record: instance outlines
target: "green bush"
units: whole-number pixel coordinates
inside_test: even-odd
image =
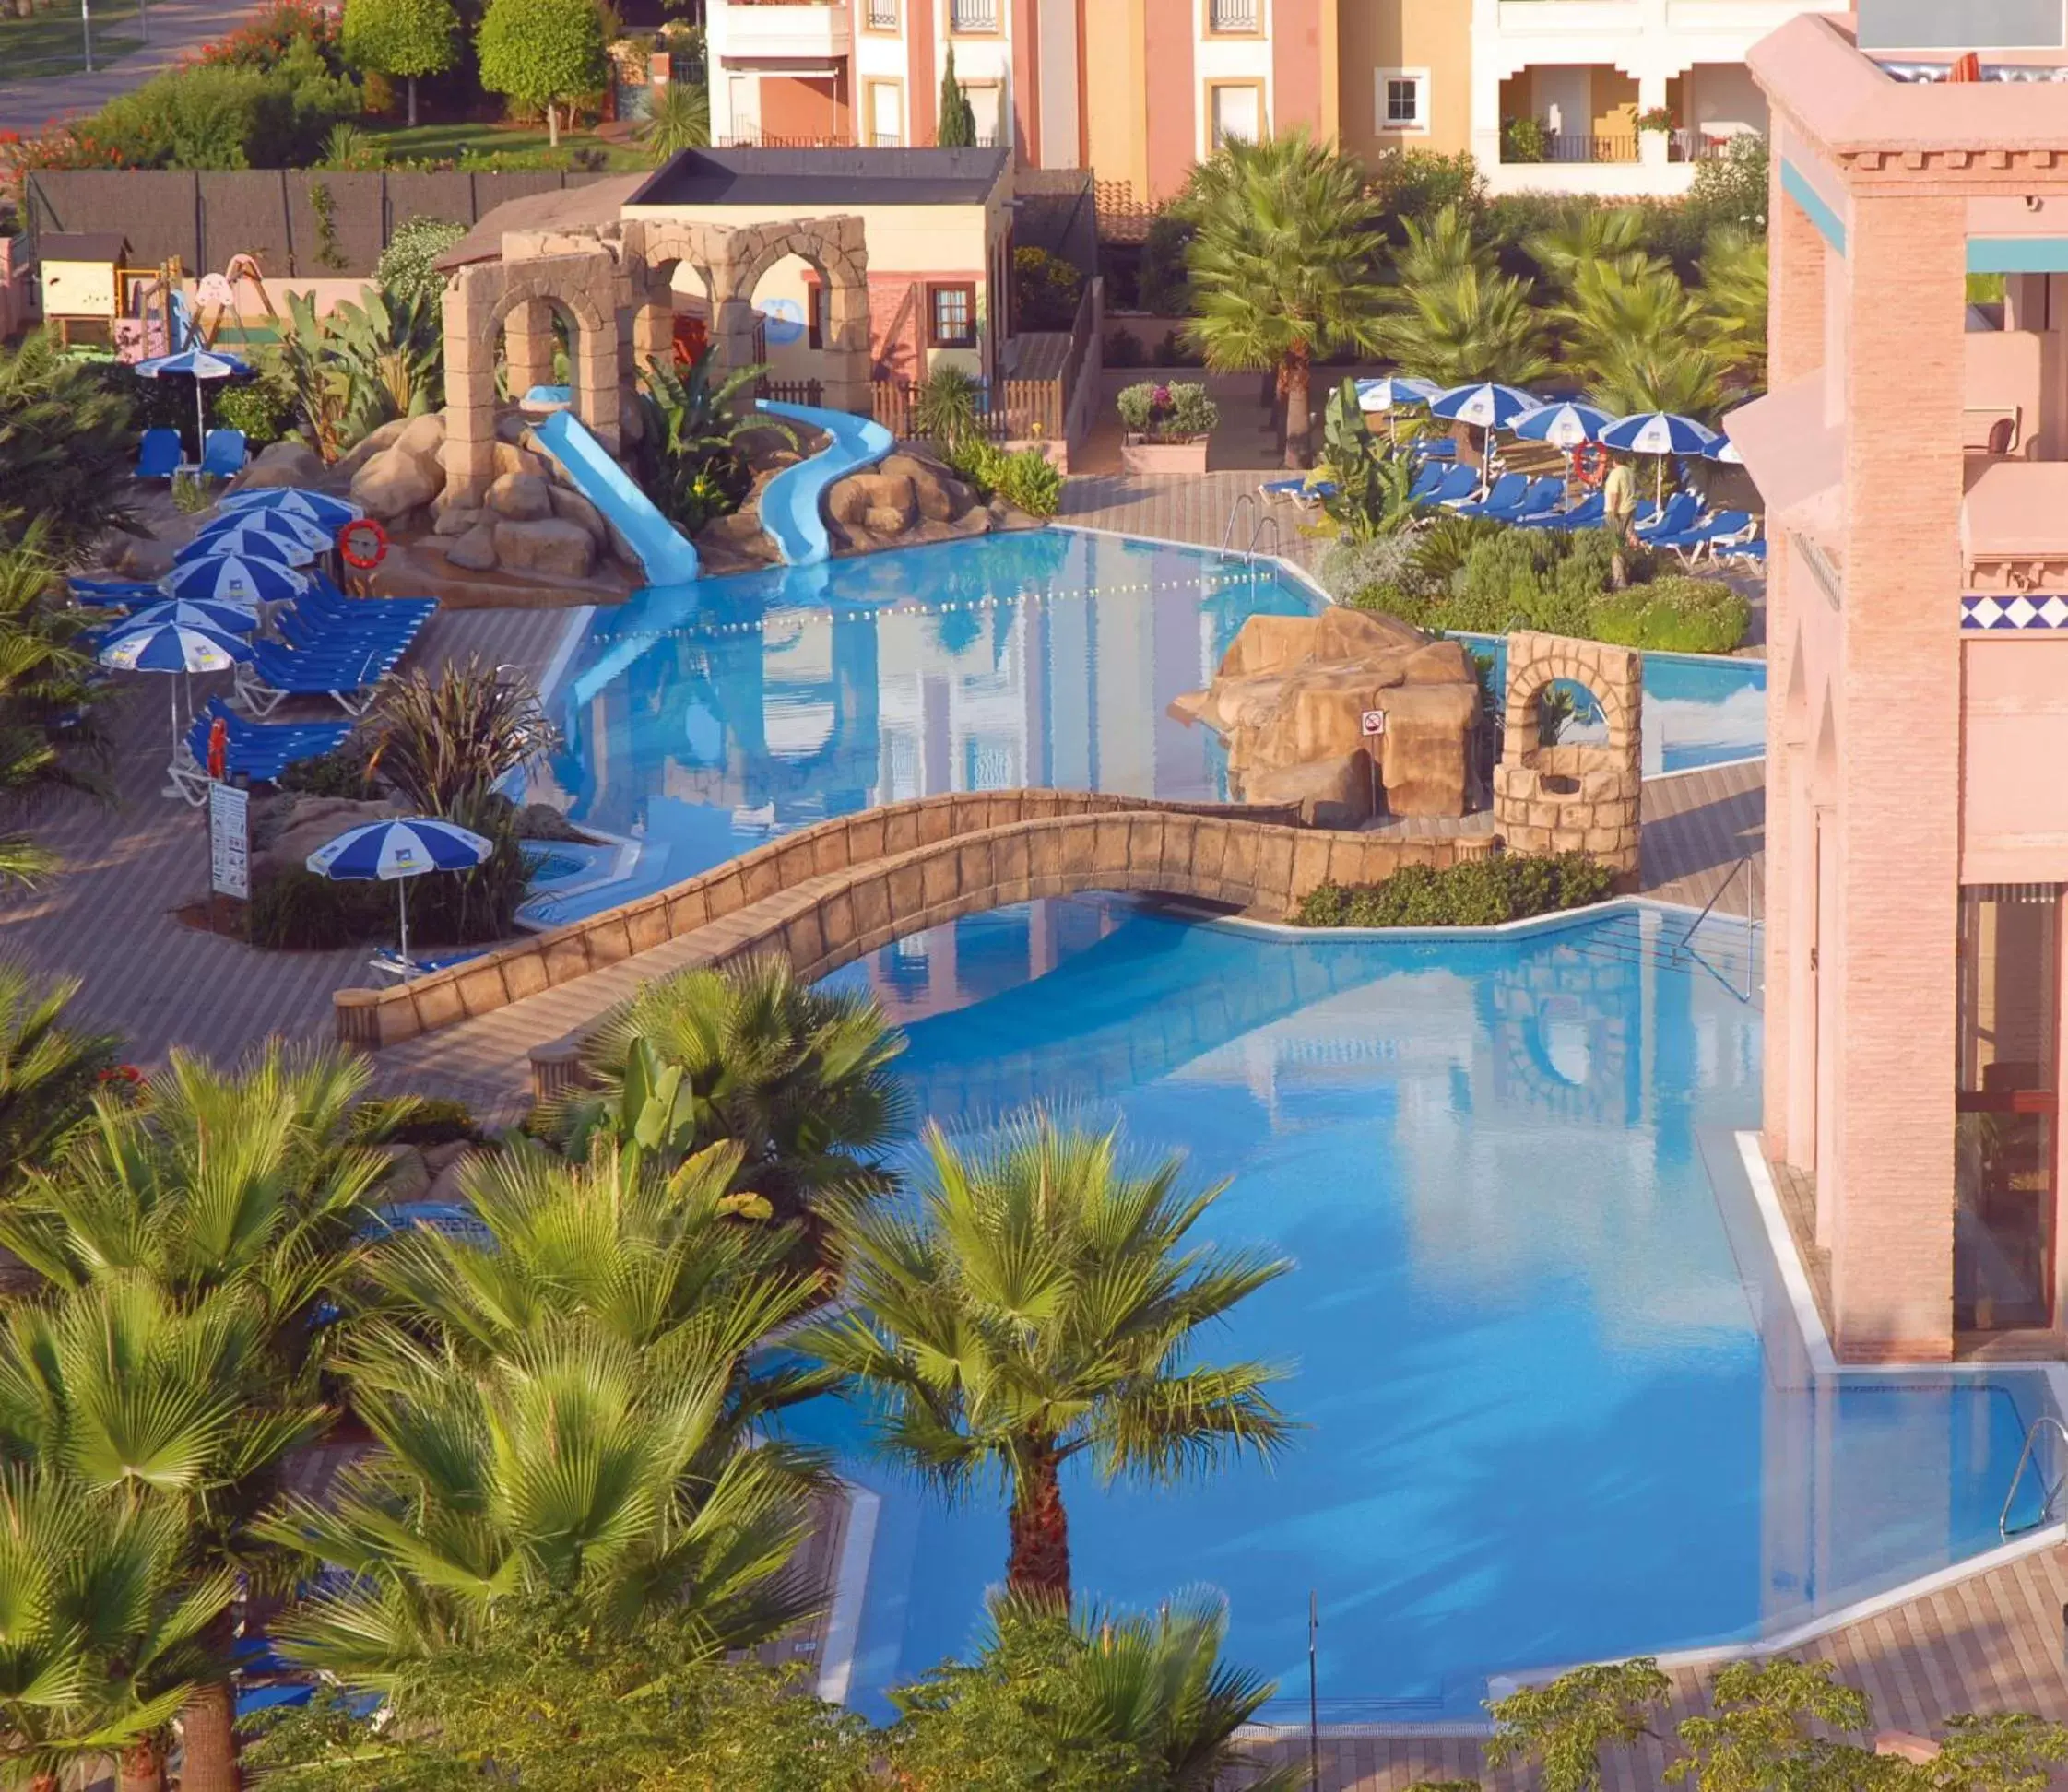
[[[1143,381],[1123,388],[1117,397],[1117,409],[1126,428],[1152,442],[1185,442],[1211,433],[1218,421],[1218,407],[1199,383]]]
[[[373,795],[369,769],[367,747],[349,738],[341,747],[328,753],[289,764],[278,782],[281,789],[312,796],[359,800]]]
[[[295,867],[254,883],[247,921],[249,940],[254,946],[283,949],[332,949],[395,937],[396,925],[396,900],[386,885],[374,881],[336,881]]]
[[[270,70],[236,64],[195,64],[168,71],[111,101],[81,127],[116,165],[124,167],[216,170],[303,167],[317,157],[332,124],[359,114],[361,101],[357,85],[331,74],[316,47],[299,42]]]
[[[407,1095],[366,1100],[353,1110],[349,1132],[354,1142],[363,1144],[408,1144],[420,1147],[475,1141],[482,1136],[473,1114],[465,1103],[452,1099]]]
[[[981,437],[972,434],[960,438],[944,454],[944,461],[960,477],[972,486],[981,500],[987,502],[998,491],[1004,478],[1008,456],[1000,450]]]
[[[384,291],[407,299],[420,293],[437,300],[443,291],[444,277],[431,266],[432,262],[454,245],[466,232],[467,226],[454,221],[420,216],[408,218],[396,227],[377,262],[374,277]]]
[[[1110,370],[1129,370],[1146,365],[1146,353],[1140,340],[1124,326],[1115,325],[1104,338],[1102,359],[1104,366]]]
[[[1532,116],[1519,116],[1505,121],[1501,130],[1503,161],[1509,163],[1540,163],[1547,160],[1549,150],[1549,134],[1542,122]]]
[[[280,439],[291,425],[294,414],[293,396],[276,379],[263,376],[257,380],[228,385],[217,395],[213,406],[215,422],[240,430],[246,436],[249,448],[254,452]]]
[[[1613,874],[1584,854],[1571,853],[1547,856],[1507,855],[1457,864],[1443,870],[1410,865],[1378,884],[1360,886],[1321,885],[1305,899],[1294,914],[1294,925],[1309,927],[1483,926],[1580,907],[1604,900],[1612,892]]]
[[[1743,642],[1751,615],[1748,600],[1724,582],[1673,573],[1622,592],[1608,594],[1596,604],[1590,621],[1593,638],[1620,644],[1661,651],[1728,654]]]
[[[1014,315],[1018,326],[1026,330],[1068,331],[1073,326],[1083,287],[1083,275],[1078,267],[1041,248],[1027,245],[1014,251]]]
[[[1052,517],[1059,511],[1063,479],[1051,460],[1038,448],[1030,448],[1002,457],[995,488],[998,494],[1024,513],[1036,517]]]

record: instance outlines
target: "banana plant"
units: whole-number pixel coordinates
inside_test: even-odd
[[[1362,541],[1397,534],[1411,525],[1423,508],[1411,495],[1414,474],[1409,460],[1375,437],[1364,419],[1353,380],[1345,377],[1325,405],[1323,471],[1335,490],[1323,497],[1323,508],[1343,537]]]
[[[351,405],[349,384],[342,369],[335,361],[323,321],[318,318],[313,294],[287,294],[287,323],[279,350],[280,367],[292,393],[293,406],[303,438],[325,464],[336,461],[343,451]]]
[[[650,1039],[636,1037],[626,1057],[621,1084],[613,1096],[585,1108],[566,1147],[569,1157],[585,1161],[595,1139],[613,1139],[627,1161],[628,1173],[636,1176],[641,1161],[652,1154],[668,1166],[679,1164],[700,1148],[700,1126],[708,1121],[709,1104],[687,1078],[684,1065],[665,1060]],[[742,1218],[763,1221],[773,1216],[772,1203],[757,1193],[739,1189],[720,1197],[718,1210]]]
[[[684,372],[658,360],[641,369],[641,477],[646,493],[669,519],[692,534],[707,521],[739,508],[751,481],[736,443],[749,430],[767,430],[797,445],[797,435],[785,424],[755,409],[741,398],[769,371],[765,363],[718,372],[714,345],[702,351]]]
[[[439,303],[424,291],[393,292],[383,289],[376,299],[362,306],[347,301],[337,304],[327,321],[327,351],[343,374],[349,390],[349,422],[353,433],[360,436],[393,418],[417,416],[443,403],[443,330]]]

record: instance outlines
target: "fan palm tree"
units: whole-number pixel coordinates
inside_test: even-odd
[[[742,1150],[735,1185],[763,1197],[776,1220],[813,1226],[842,1203],[882,1194],[893,1185],[884,1159],[909,1134],[909,1101],[891,1068],[904,1043],[872,997],[819,990],[798,980],[786,960],[767,955],[741,966],[690,972],[649,985],[594,1035],[583,1056],[590,1086],[548,1115],[573,1157],[582,1158],[600,1132],[630,1144],[644,1126],[665,1160],[672,1163],[719,1141],[733,1140]],[[646,1112],[654,1066],[680,1069],[659,1111]]]
[[[554,1601],[581,1622],[624,1630],[665,1609],[714,1656],[770,1639],[810,1608],[790,1565],[808,1522],[798,1453],[750,1442],[728,1397],[739,1363],[684,1333],[641,1350],[579,1321],[535,1326],[522,1341],[475,1367],[456,1346],[422,1345],[392,1329],[374,1340],[351,1365],[355,1405],[381,1447],[345,1474],[324,1506],[291,1500],[266,1533],[349,1576],[345,1586],[306,1601],[275,1626],[290,1655],[354,1683],[387,1689],[402,1682],[430,1656],[477,1638],[503,1605]]]
[[[889,1452],[952,1493],[1002,1482],[1010,1502],[1009,1590],[1067,1603],[1071,1576],[1061,1473],[1070,1460],[1086,1456],[1100,1475],[1161,1485],[1241,1451],[1269,1457],[1291,1429],[1268,1393],[1279,1372],[1255,1362],[1210,1366],[1188,1362],[1195,1333],[1291,1267],[1286,1261],[1196,1244],[1188,1238],[1221,1191],[1181,1194],[1176,1159],[1138,1173],[1120,1163],[1117,1136],[1066,1132],[1038,1114],[1010,1126],[996,1147],[964,1156],[936,1127],[927,1135],[928,1171],[915,1209],[861,1213],[843,1227],[854,1309],[800,1332],[798,1350],[851,1377],[880,1408],[880,1440]]]
[[[1379,215],[1359,164],[1297,131],[1253,143],[1232,140],[1199,169],[1176,211],[1196,229],[1185,254],[1197,312],[1184,333],[1212,370],[1274,371],[1285,407],[1285,466],[1303,467],[1309,457],[1311,366],[1316,360],[1341,348],[1372,348],[1385,294],[1376,272],[1384,244]]]
[[[102,1075],[113,1067],[118,1042],[113,1035],[100,1034],[65,1025],[65,1011],[79,986],[77,979],[42,980],[16,961],[0,959],[0,1200],[15,1187],[22,1165],[47,1162],[64,1142],[92,1113],[92,1097]]]
[[[1473,262],[1430,284],[1400,287],[1396,309],[1387,319],[1382,337],[1387,354],[1420,376],[1448,387],[1488,381],[1524,386],[1545,372],[1551,364],[1543,348],[1542,321],[1528,284]]]
[[[36,518],[16,546],[0,546],[0,818],[21,819],[55,795],[77,792],[104,798],[110,793],[100,773],[108,749],[95,715],[109,692],[91,679],[92,657],[79,643],[86,616],[53,600],[58,568],[49,550],[53,539],[47,519]],[[57,859],[15,827],[0,831],[0,885],[37,883],[55,870]]]
[[[1625,413],[1663,410],[1701,417],[1712,416],[1720,404],[1724,360],[1712,345],[1712,325],[1699,296],[1689,291],[1667,265],[1628,259],[1579,268],[1560,314],[1570,329],[1571,362],[1585,377],[1595,403]]]
[[[320,1398],[320,1374],[338,1334],[334,1309],[353,1273],[384,1161],[351,1141],[367,1072],[361,1061],[337,1051],[301,1053],[273,1042],[235,1073],[219,1073],[204,1060],[179,1051],[132,1102],[106,1095],[53,1169],[31,1173],[18,1195],[0,1207],[0,1239],[65,1296],[55,1314],[87,1313],[101,1298],[128,1314],[146,1296],[196,1334],[183,1346],[238,1365],[230,1379],[235,1423],[219,1411],[207,1363],[168,1375],[156,1411],[138,1404],[136,1423],[152,1427],[135,1447],[187,1437],[160,1469],[157,1456],[113,1453],[111,1459],[152,1465],[172,1491],[196,1474],[206,1479],[206,1520],[196,1531],[208,1565],[228,1564],[261,1586],[280,1577],[287,1562],[252,1527],[278,1494],[290,1455],[322,1433],[332,1415]],[[183,1720],[186,1754],[184,1792],[233,1792],[237,1772],[226,1636],[217,1676],[201,1685]],[[169,1430],[174,1415],[202,1428],[195,1437]]]
[[[62,1471],[14,1469],[0,1477],[0,1760],[26,1772],[33,1792],[54,1792],[66,1770],[115,1755],[118,1792],[154,1792],[162,1786],[164,1731],[208,1663],[200,1638],[222,1617],[235,1591],[231,1575],[192,1574],[185,1516],[177,1505],[96,1494]]]
[[[1446,205],[1425,221],[1412,218],[1402,218],[1405,240],[1394,252],[1394,273],[1398,287],[1408,289],[1438,285],[1470,267],[1491,273],[1495,265],[1493,251],[1475,237],[1471,214],[1456,205]]]
[[[1768,254],[1766,238],[1736,226],[1722,226],[1709,234],[1701,262],[1701,296],[1717,345],[1753,392],[1764,388],[1767,376],[1768,277]]]
[[[1565,216],[1558,223],[1530,234],[1525,242],[1526,251],[1560,289],[1569,289],[1583,270],[1607,264],[1622,264],[1633,256],[1640,266],[1650,262],[1644,246],[1647,235],[1647,218],[1639,207],[1625,206],[1604,209],[1589,205]]]

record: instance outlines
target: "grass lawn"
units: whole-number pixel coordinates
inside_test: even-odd
[[[0,14],[0,79],[15,80],[69,75],[84,71],[82,29],[77,2],[62,0],[55,7],[37,9],[28,19]],[[91,13],[95,64],[97,68],[140,46],[137,0],[95,0]]]
[[[414,128],[370,121],[362,127],[396,159],[457,160],[466,156],[545,153],[549,147],[544,124],[527,125],[470,121],[421,124]],[[603,149],[609,171],[633,171],[652,165],[639,146],[604,143],[591,134],[562,130],[559,149],[563,156],[575,149]]]

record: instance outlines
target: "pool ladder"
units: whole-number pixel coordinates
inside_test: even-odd
[[[2005,1539],[2040,1528],[2048,1523],[2056,1499],[2062,1490],[2063,1480],[2047,1485],[2040,1470],[2043,1493],[2039,1516],[2031,1524],[2012,1528],[2009,1517],[2026,1470],[2033,1464],[2035,1447],[2043,1431],[2050,1430],[2064,1448],[2068,1448],[2068,1428],[2052,1416],[2044,1416],[2036,1421],[2029,1429],[2000,1515],[1999,1533]]]
[[[1742,1002],[1750,1003],[1757,989],[1757,953],[1756,945],[1761,884],[1753,857],[1745,856],[1737,861],[1672,949],[1672,961],[1677,964],[1684,957],[1702,965]],[[1742,876],[1744,881],[1746,904],[1744,919],[1746,959],[1745,986],[1742,991],[1693,944],[1697,932]]]
[[[1277,517],[1261,509],[1256,494],[1246,491],[1239,494],[1230,511],[1219,548],[1219,557],[1223,560],[1240,559],[1254,571],[1259,543],[1269,529],[1271,555],[1282,556],[1284,548]],[[1251,528],[1245,546],[1236,548],[1237,526],[1247,509],[1252,515]]]

